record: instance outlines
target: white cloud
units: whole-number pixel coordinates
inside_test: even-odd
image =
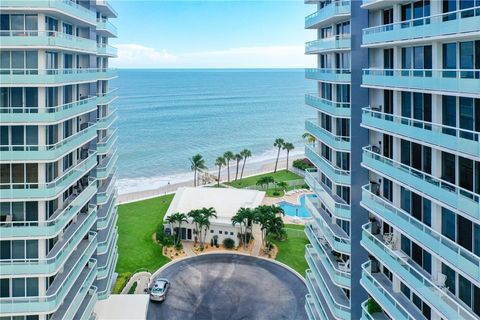
[[[118,44],[118,59],[112,59],[112,66],[118,67],[139,68],[293,68],[314,67],[314,57],[304,55],[304,46],[269,46],[232,48],[224,50],[187,53],[181,54],[173,54],[164,49],[160,51],[153,48],[144,46],[137,44]]]

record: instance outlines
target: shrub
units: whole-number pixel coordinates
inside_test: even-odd
[[[275,191],[271,194],[274,196],[280,196],[280,192],[276,191]]]
[[[223,246],[227,249],[233,249],[235,245],[235,241],[233,239],[229,238],[225,238],[223,241]]]
[[[120,294],[121,292],[128,282],[132,275],[132,273],[130,272],[127,272],[119,274],[117,278],[113,289],[113,293],[116,294]]]
[[[164,238],[165,236],[163,223],[161,223],[157,226],[156,233],[156,240],[161,243],[165,242],[164,241]]]
[[[298,160],[294,160],[292,166],[301,170],[305,170],[313,167],[312,163],[307,159],[296,159]]]
[[[175,245],[175,249],[179,251],[183,249],[183,245],[180,241],[179,243]]]
[[[128,292],[128,294],[134,294],[138,284],[138,282],[134,282]]]
[[[164,235],[162,243],[165,247],[170,247],[174,245],[175,243],[173,236],[168,235]]]
[[[373,313],[382,312],[382,308],[380,306],[374,299],[370,298],[369,297],[367,304],[368,313],[373,314]]]

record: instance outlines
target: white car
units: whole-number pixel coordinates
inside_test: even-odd
[[[150,298],[151,301],[157,301],[161,302],[165,300],[166,298],[167,293],[170,286],[170,283],[167,279],[161,278],[155,280],[152,286],[149,290]]]

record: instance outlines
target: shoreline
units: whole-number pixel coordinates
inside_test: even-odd
[[[167,184],[159,187],[122,193],[119,189],[117,204],[122,204],[144,200],[153,198],[169,194],[175,193],[179,187],[193,186],[193,173],[189,173],[190,179]],[[273,172],[275,165],[275,159],[269,159],[250,163],[247,161],[244,173],[243,178]],[[289,156],[289,165],[290,169],[294,160],[304,158],[303,152]],[[277,170],[284,170],[286,167],[286,156],[279,158],[278,166]],[[221,170],[221,175],[220,182],[227,182],[227,169],[225,168]],[[230,165],[230,180],[234,179],[236,165]],[[218,171],[213,170],[208,172],[216,177],[218,175]],[[148,183],[149,178],[145,178],[145,183]],[[118,187],[118,181],[117,183],[117,189]]]

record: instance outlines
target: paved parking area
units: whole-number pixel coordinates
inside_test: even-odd
[[[252,319],[256,320],[269,319],[308,319],[304,308],[306,289],[304,282],[296,275],[282,266],[270,261],[250,256],[233,254],[205,254],[199,256],[183,260],[171,265],[162,271],[157,277],[169,278],[171,285],[166,301],[162,303],[150,303],[148,309],[147,320],[162,319],[229,320]]]

